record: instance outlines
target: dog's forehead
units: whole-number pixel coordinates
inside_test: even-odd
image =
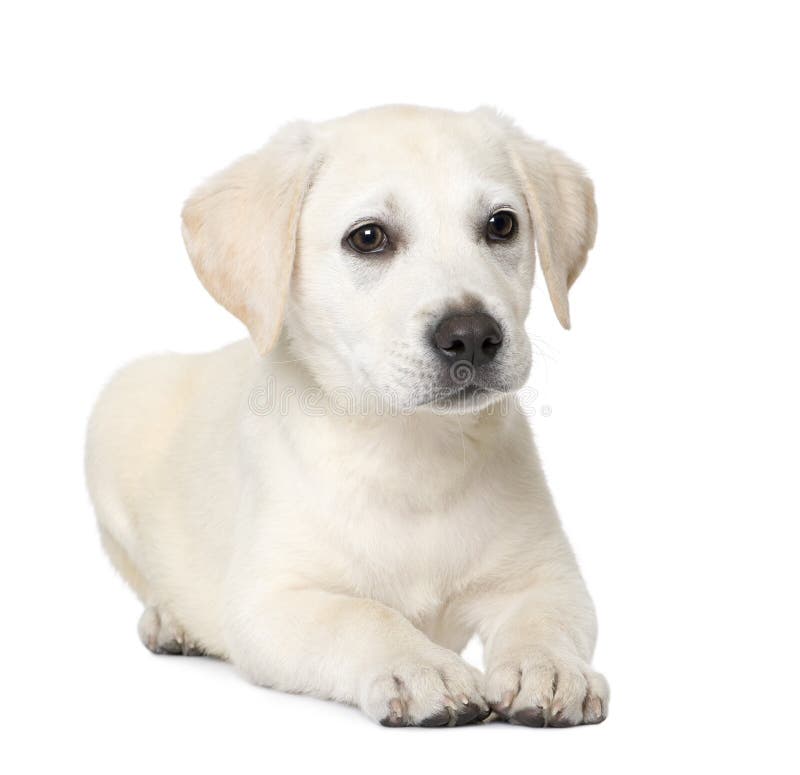
[[[429,189],[463,189],[466,184],[516,182],[502,136],[480,116],[443,111],[396,107],[367,111],[330,122],[323,129],[324,160],[319,176],[322,184],[330,183],[341,189],[376,187],[411,186],[417,191]]]

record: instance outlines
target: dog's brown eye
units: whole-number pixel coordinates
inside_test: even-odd
[[[383,251],[388,244],[388,240],[386,235],[382,228],[376,224],[366,224],[351,232],[348,238],[348,242],[351,247],[358,252],[363,253],[375,253]]]
[[[517,224],[516,217],[512,212],[502,210],[493,214],[489,219],[487,225],[487,237],[491,240],[496,240],[501,241],[510,239],[515,233]]]

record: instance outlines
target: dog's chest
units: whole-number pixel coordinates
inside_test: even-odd
[[[409,513],[398,510],[373,508],[370,512],[351,516],[339,534],[336,549],[346,570],[347,583],[352,593],[378,600],[402,612],[413,621],[434,615],[467,585],[477,570],[485,537],[472,510],[463,508],[436,513]]]
[[[498,467],[475,440],[416,434],[378,444],[373,437],[322,432],[327,425],[311,426],[310,422],[287,439],[291,444],[272,447],[273,470],[282,476],[271,476],[264,503],[276,540],[267,542],[267,550],[278,565],[291,561],[290,573],[303,565],[321,587],[381,601],[417,621],[433,616],[478,576],[484,567],[488,547],[495,543],[516,503],[505,494],[514,490],[503,482],[509,472]],[[451,448],[450,441],[458,442],[457,454]]]

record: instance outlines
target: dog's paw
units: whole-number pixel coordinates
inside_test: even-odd
[[[601,723],[608,716],[609,688],[606,679],[587,664],[573,656],[559,657],[540,649],[531,649],[523,658],[497,664],[487,674],[485,696],[493,710],[502,718],[514,724],[538,727],[562,727]]]
[[[419,660],[412,658],[398,662],[382,672],[367,685],[361,706],[368,715],[385,726],[421,726],[425,727],[458,726],[483,721],[490,713],[490,709],[481,692],[482,674],[455,654],[448,655],[430,660]]]
[[[183,629],[165,612],[153,606],[146,608],[140,618],[138,625],[138,633],[143,644],[152,652],[158,654],[197,656],[204,655],[204,650],[196,643],[187,637]]]

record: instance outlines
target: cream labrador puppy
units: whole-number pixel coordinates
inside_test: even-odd
[[[482,720],[493,710],[506,721],[533,726],[569,726],[603,721],[608,707],[608,683],[590,665],[596,634],[595,612],[548,492],[528,425],[513,396],[528,377],[532,354],[524,325],[529,309],[536,247],[555,313],[569,327],[567,292],[584,265],[595,234],[594,188],[581,169],[559,152],[526,136],[490,109],[461,113],[411,107],[384,107],[321,124],[296,123],[283,128],[265,147],[213,177],[188,200],[183,211],[184,237],[194,268],[211,295],[246,324],[252,339],[211,354],[149,357],[122,370],[102,393],[90,421],[87,446],[88,481],[105,550],[146,606],[138,627],[145,646],[158,653],[203,653],[230,660],[255,683],[354,704],[384,725],[453,725]],[[459,654],[474,632],[485,647],[485,675],[468,665]]]

